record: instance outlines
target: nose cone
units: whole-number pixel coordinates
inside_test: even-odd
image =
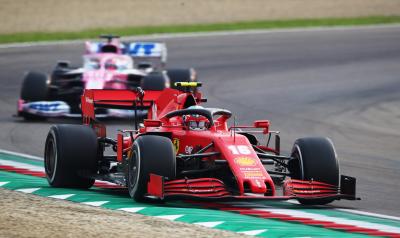
[[[85,89],[104,89],[105,83],[111,79],[112,78],[112,74],[104,70],[95,70],[93,71],[89,71],[85,72],[83,76],[83,80],[85,83]]]
[[[263,179],[251,179],[247,181],[249,185],[250,189],[252,193],[260,193],[265,194],[267,192],[267,188],[266,184],[265,184]]]

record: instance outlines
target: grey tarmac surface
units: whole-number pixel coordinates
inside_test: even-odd
[[[393,215],[400,215],[400,82],[400,28],[387,28],[340,30],[331,30],[223,36],[208,36],[188,38],[164,39],[168,46],[170,67],[194,67],[198,70],[200,81],[204,82],[203,92],[209,100],[208,106],[226,108],[234,112],[240,124],[249,123],[256,119],[271,119],[272,130],[281,130],[283,151],[289,152],[295,139],[300,137],[320,135],[330,137],[335,143],[343,174],[354,176],[358,179],[358,194],[363,200],[355,202],[343,201],[334,202],[331,206],[350,208]],[[50,71],[58,59],[66,59],[80,65],[83,44],[66,45],[0,49],[0,148],[34,155],[42,156],[45,137],[50,126],[56,123],[79,123],[79,120],[67,120],[55,119],[44,122],[27,122],[11,117],[15,112],[17,99],[24,72],[29,70]],[[108,121],[110,135],[118,128],[126,128],[133,123],[125,121]]]

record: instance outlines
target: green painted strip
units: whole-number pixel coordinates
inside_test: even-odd
[[[109,201],[100,207],[116,210],[117,209],[131,207],[146,207],[136,212],[140,214],[150,216],[179,215],[184,215],[175,220],[191,224],[202,222],[218,221],[223,223],[216,226],[213,228],[236,232],[267,229],[267,231],[259,234],[260,237],[297,237],[301,236],[314,237],[367,237],[360,234],[349,233],[311,226],[275,220],[242,215],[218,210],[210,210],[201,208],[182,202],[174,202],[162,204],[157,204],[139,203],[135,202],[128,196],[126,192],[115,192],[105,189],[101,189],[97,188],[88,190],[52,188],[47,183],[46,179],[8,172],[0,171],[0,182],[9,182],[2,187],[13,190],[29,188],[41,188],[33,193],[33,194],[45,197],[66,194],[76,194],[65,200],[76,202],[84,202]]]
[[[39,161],[30,159],[23,157],[11,154],[0,152],[0,158],[6,160],[18,162],[32,165],[37,166],[43,167],[43,161]]]
[[[379,224],[392,226],[396,227],[400,227],[400,222],[388,219],[360,215],[349,213],[339,211],[332,209],[301,209],[301,211],[318,214],[334,217],[344,218],[352,220],[362,220],[362,221],[374,223]]]
[[[350,26],[371,25],[396,23],[400,22],[400,16],[369,16],[365,17],[339,18],[304,19],[273,20],[255,21],[249,21],[226,23],[194,24],[192,25],[173,25],[151,26],[128,27],[112,28],[101,28],[72,32],[30,32],[6,34],[0,34],[0,44],[8,43],[25,42],[50,41],[95,38],[99,35],[108,32],[122,36],[145,35],[165,33],[182,33],[205,32],[231,31],[236,30],[278,29],[296,28],[303,27],[321,27],[344,26]]]
[[[263,206],[271,208],[288,209],[311,213],[313,214],[324,215],[332,217],[342,218],[359,221],[368,222],[384,225],[387,225],[396,227],[400,227],[400,221],[370,216],[364,215],[355,214],[342,211],[336,210],[332,207],[324,207],[323,209],[319,208],[313,208],[305,207],[302,205],[285,202],[261,201],[256,201],[251,204],[257,204],[261,207]]]

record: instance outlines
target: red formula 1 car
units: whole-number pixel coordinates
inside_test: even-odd
[[[339,165],[332,142],[326,138],[302,138],[295,141],[291,155],[285,156],[280,154],[279,134],[269,130],[270,124],[268,120],[257,120],[250,126],[228,126],[227,121],[232,116],[229,110],[214,108],[203,108],[197,104],[203,100],[200,94],[194,95],[190,93],[179,94],[173,89],[166,89],[160,95],[149,91],[143,92],[100,90],[86,90],[82,97],[83,125],[57,125],[52,127],[47,138],[45,148],[45,169],[49,184],[56,187],[91,187],[96,179],[108,181],[126,186],[131,197],[136,200],[151,199],[265,199],[276,200],[297,199],[304,204],[325,204],[338,199],[357,199],[355,195],[355,178],[339,175]],[[96,121],[94,112],[96,107],[134,109],[149,109],[148,119],[138,128],[119,131],[115,140],[106,136],[105,127]],[[275,146],[272,148],[257,139],[257,134],[269,137],[275,133]],[[185,83],[185,86],[193,86],[197,83]]]

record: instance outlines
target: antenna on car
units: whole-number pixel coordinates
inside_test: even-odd
[[[144,92],[142,88],[141,87],[137,87],[135,90],[135,91],[137,94],[136,100],[135,101],[134,112],[134,116],[135,130],[138,131],[138,125],[137,112],[138,108],[137,106],[139,102],[143,107],[143,102]]]
[[[233,136],[234,143],[235,143],[236,129],[236,116],[233,117],[234,121]]]

